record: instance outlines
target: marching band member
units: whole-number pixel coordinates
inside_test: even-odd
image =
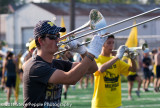
[[[90,44],[92,46],[88,49],[88,53],[84,46],[77,48],[78,44],[78,41],[71,41],[68,46],[73,49],[72,51],[79,53],[83,58],[82,62],[76,63],[72,63],[68,61],[59,60],[53,59],[53,55],[58,49],[57,42],[58,44],[59,38],[59,32],[65,32],[65,28],[58,27],[50,21],[46,20],[42,21],[39,21],[36,25],[34,29],[34,35],[37,48],[37,54],[33,59],[33,57],[28,60],[23,66],[24,73],[23,76],[23,83],[24,87],[23,91],[24,95],[24,108],[30,108],[34,106],[32,105],[40,105],[37,107],[41,108],[46,107],[50,107],[58,108],[60,105],[62,89],[62,84],[76,84],[76,83],[84,74],[88,73],[92,73],[96,71],[98,69],[96,63],[94,59],[94,57],[98,57],[99,53],[100,55],[101,50],[106,38],[102,38],[99,36],[94,36]]]
[[[99,56],[96,60],[96,61],[98,68],[98,72],[97,70],[94,74],[95,83],[94,92],[92,100],[92,108],[121,108],[122,105],[121,100],[121,74],[127,76],[129,71],[137,72],[136,71],[136,64],[134,60],[134,59],[131,58],[132,66],[131,66],[120,60],[122,58],[125,51],[127,47],[123,45],[119,47],[119,48],[115,57],[111,56],[110,56],[112,52],[114,45],[114,36],[112,35],[110,35],[103,45],[101,53]]]

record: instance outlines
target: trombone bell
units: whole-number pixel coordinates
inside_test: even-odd
[[[90,26],[92,30],[98,30],[99,29],[107,26],[105,19],[101,13],[97,10],[96,9],[92,9],[89,16],[91,23],[91,25]],[[103,35],[108,31],[105,29],[102,30],[97,32],[101,35]]]

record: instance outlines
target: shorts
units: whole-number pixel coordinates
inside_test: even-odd
[[[151,73],[149,69],[150,68],[143,68],[144,75],[144,79],[150,79]]]
[[[160,66],[156,66],[156,78],[160,78]]]
[[[129,80],[127,81],[135,81],[135,79],[137,76],[137,74],[133,75],[128,75],[127,79]]]
[[[7,76],[7,80],[6,85],[8,87],[14,87],[15,89],[16,81],[16,76]]]
[[[151,71],[150,76],[153,76],[154,78],[154,74],[151,70],[150,73]]]

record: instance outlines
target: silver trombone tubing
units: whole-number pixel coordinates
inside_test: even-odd
[[[54,54],[54,56],[64,52],[72,50],[73,49],[65,49],[60,51],[59,51]],[[79,47],[90,43],[90,41],[83,43],[77,46]]]
[[[117,34],[118,33],[132,28],[143,24],[149,22],[160,18],[160,16],[156,16],[158,17],[154,17],[150,19],[144,21],[133,25],[122,29],[116,31],[103,36],[101,37],[107,37],[111,35]],[[54,54],[54,55],[57,54],[55,55],[60,54],[61,51],[61,53],[68,50],[70,50],[72,49],[67,49],[67,50],[63,50]],[[80,45],[78,46],[81,46],[89,43],[92,41],[89,41]],[[75,38],[69,41],[68,42],[75,40]]]
[[[101,28],[97,30],[92,31],[82,35],[74,38],[68,41],[59,43],[58,46],[61,46],[62,44],[66,44],[71,41],[84,37],[90,35],[90,34],[95,33],[104,29],[106,29],[113,26],[123,23],[132,19],[134,19],[143,15],[150,13],[154,11],[160,10],[160,8],[157,8],[153,9],[143,13],[137,15],[123,20],[118,22],[105,27]],[[64,39],[63,36],[62,38]],[[60,39],[61,41],[61,38]]]
[[[135,47],[129,47],[128,50],[131,51],[139,50],[143,50],[143,51],[147,49],[148,47],[145,46],[145,44],[141,45],[143,46]],[[112,50],[113,52],[117,52],[117,50]]]
[[[78,34],[78,33],[75,32],[78,32],[89,27],[90,25],[90,21],[89,21],[80,27],[66,34],[59,39],[62,40],[66,38],[70,35],[75,34],[75,33]]]
[[[143,24],[149,22],[160,18],[160,16],[156,16],[158,17],[154,17],[150,19],[144,21],[133,25],[122,29],[116,31],[103,36],[101,37],[107,37],[111,35],[117,34],[118,33],[129,29]]]

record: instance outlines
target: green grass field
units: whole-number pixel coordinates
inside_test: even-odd
[[[137,85],[137,83],[134,84],[133,93],[132,92],[133,100],[128,100],[127,83],[122,83],[122,98],[123,108],[142,108],[140,107],[147,108],[160,108],[160,92],[158,93],[154,93],[153,91],[153,87],[149,87],[150,92],[143,92],[142,89],[140,94],[142,96],[139,98],[137,97],[135,92]],[[62,94],[62,105],[67,105],[65,104],[71,105],[71,108],[90,108],[91,106],[91,102],[93,91],[93,87],[90,86],[86,89],[79,89],[78,86],[80,84],[77,84],[75,88],[76,89],[72,89],[72,87],[69,88],[68,93],[67,100],[64,100],[64,96]],[[1,90],[0,93],[0,108],[4,107],[3,104],[6,100],[6,96],[5,92]],[[19,98],[19,103],[22,104],[23,102],[22,86],[21,86]],[[19,108],[23,106],[13,106],[11,107],[14,108]],[[14,98],[12,94],[11,102],[14,102]],[[8,106],[6,106],[9,108],[12,106]],[[64,108],[68,108],[70,107],[66,107]]]

